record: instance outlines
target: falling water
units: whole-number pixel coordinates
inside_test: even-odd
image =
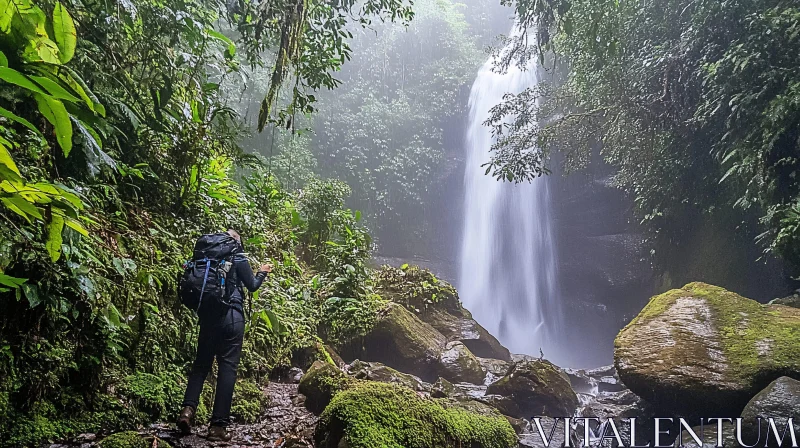
[[[500,103],[504,94],[519,92],[538,83],[539,69],[522,70],[515,66],[502,74],[492,71],[494,59],[490,58],[480,70],[471,90],[469,104],[470,116],[466,138],[467,156],[465,175],[465,213],[460,265],[460,296],[477,320],[513,352],[539,356],[541,348],[547,358],[555,362],[560,359],[557,340],[561,327],[561,316],[556,276],[557,266],[550,211],[551,207],[547,177],[541,177],[530,183],[516,184],[498,181],[487,175],[481,165],[489,160],[493,140],[490,128],[483,125],[490,108]]]

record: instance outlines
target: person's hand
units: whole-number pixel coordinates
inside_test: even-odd
[[[273,265],[271,264],[264,264],[259,268],[259,272],[263,272],[270,273],[273,269]]]

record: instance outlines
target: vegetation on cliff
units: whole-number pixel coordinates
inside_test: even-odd
[[[759,239],[766,250],[798,265],[800,261],[800,192],[797,127],[800,120],[798,57],[800,9],[796,3],[776,0],[724,2],[714,0],[657,2],[573,0],[538,1],[512,0],[519,21],[528,32],[509,38],[513,47],[504,54],[502,66],[535,58],[553,50],[556,62],[569,61],[569,74],[510,97],[493,111],[492,124],[499,136],[489,168],[497,177],[517,181],[528,180],[547,172],[550,152],[562,149],[568,170],[584,168],[592,159],[592,150],[602,143],[602,158],[616,168],[614,183],[628,191],[635,201],[637,214],[658,244],[654,248],[668,252],[703,215],[734,223],[760,221]]]

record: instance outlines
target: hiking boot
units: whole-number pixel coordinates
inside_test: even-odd
[[[194,408],[190,406],[185,406],[181,412],[177,421],[177,425],[180,431],[183,435],[187,435],[191,433],[191,428],[192,422],[194,418],[195,412]]]
[[[225,442],[230,441],[232,437],[227,431],[225,427],[221,426],[215,426],[213,425],[209,427],[207,438],[208,441],[216,442],[214,441]]]

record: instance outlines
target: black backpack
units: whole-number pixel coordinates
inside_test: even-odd
[[[233,258],[235,254],[243,252],[243,248],[233,237],[226,233],[202,235],[195,244],[192,259],[183,264],[184,270],[178,281],[178,294],[182,304],[197,313],[204,305],[213,306],[210,304],[228,304],[228,298],[226,281],[227,275],[233,265]]]

